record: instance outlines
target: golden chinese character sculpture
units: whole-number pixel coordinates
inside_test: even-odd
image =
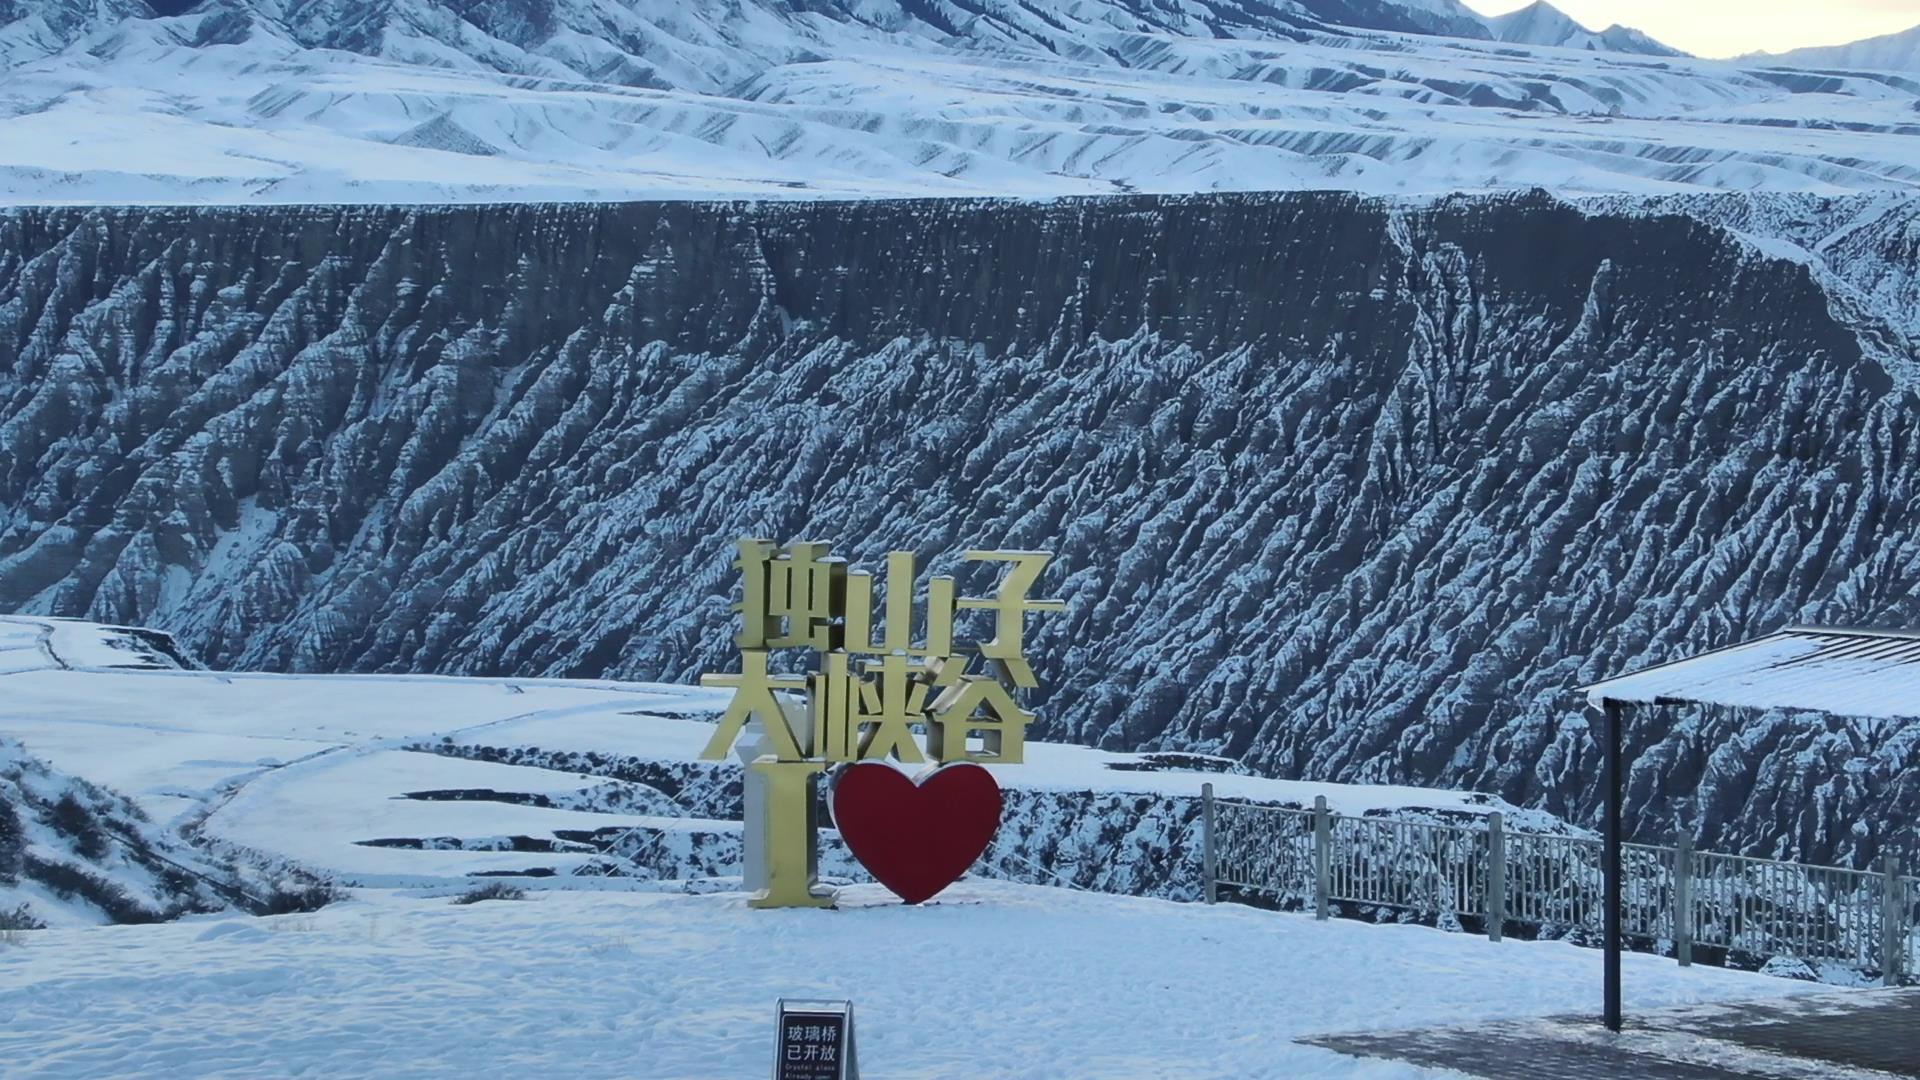
[[[827,768],[836,768],[833,817],[850,849],[875,876],[910,903],[929,898],[965,871],[989,844],[1000,817],[999,786],[979,764],[1020,764],[1032,715],[1019,707],[1017,692],[1039,686],[1024,647],[1027,614],[1064,611],[1064,601],[1031,599],[1052,554],[1022,551],[968,551],[967,562],[1006,566],[995,590],[985,597],[961,597],[953,576],[932,577],[920,613],[915,611],[916,559],[909,551],[888,554],[884,615],[876,638],[873,574],[849,570],[825,543],[741,539],[734,565],[742,579],[739,674],[704,675],[702,685],[732,688],[732,697],[701,757],[720,761],[744,734],[758,737],[748,762],[745,878],[755,907],[831,907],[833,896],[817,887],[817,780]],[[992,638],[975,643],[956,642],[956,622],[972,611],[991,613]],[[803,674],[776,674],[775,652],[795,649],[811,651],[815,664]],[[914,781],[884,762],[927,763],[937,765]]]

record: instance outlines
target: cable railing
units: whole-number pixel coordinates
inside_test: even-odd
[[[1474,824],[1439,823],[1405,818],[1333,815],[1321,797],[1312,811],[1214,798],[1209,784],[1202,791],[1205,898],[1212,903],[1223,889],[1285,908],[1358,916],[1411,915],[1449,926],[1479,925],[1493,940],[1522,927],[1540,936],[1598,939],[1603,927],[1602,843],[1584,837],[1507,831],[1497,812]],[[1815,967],[1844,968],[1894,985],[1916,973],[1920,958],[1920,879],[1904,875],[1892,857],[1870,872],[1694,851],[1684,838],[1675,846],[1623,844],[1623,931],[1631,945],[1691,963],[1696,957],[1755,965],[1786,957]]]

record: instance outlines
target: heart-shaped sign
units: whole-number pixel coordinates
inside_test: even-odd
[[[999,827],[1003,805],[1001,791],[988,769],[973,763],[955,763],[935,768],[914,778],[881,761],[858,762],[844,769],[834,783],[832,811],[835,824],[851,852],[880,882],[911,905],[933,897],[959,878],[984,852]]]

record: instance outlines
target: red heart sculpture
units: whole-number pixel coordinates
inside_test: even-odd
[[[959,878],[984,852],[998,829],[1003,808],[1002,793],[990,772],[980,765],[962,762],[941,766],[913,778],[884,762],[870,761],[848,765],[835,781],[832,802],[833,821],[852,853],[880,882],[911,905],[933,897]]]

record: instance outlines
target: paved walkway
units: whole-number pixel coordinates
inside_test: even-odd
[[[1508,1021],[1475,1027],[1314,1037],[1302,1041],[1357,1056],[1393,1059],[1424,1066],[1449,1068],[1491,1080],[1616,1080],[1627,1077],[1664,1080],[1883,1080],[1893,1077],[1920,1079],[1920,990],[1824,992],[1767,1003],[1703,1006],[1646,1013],[1629,1019],[1624,1033],[1609,1034],[1592,1016]]]

